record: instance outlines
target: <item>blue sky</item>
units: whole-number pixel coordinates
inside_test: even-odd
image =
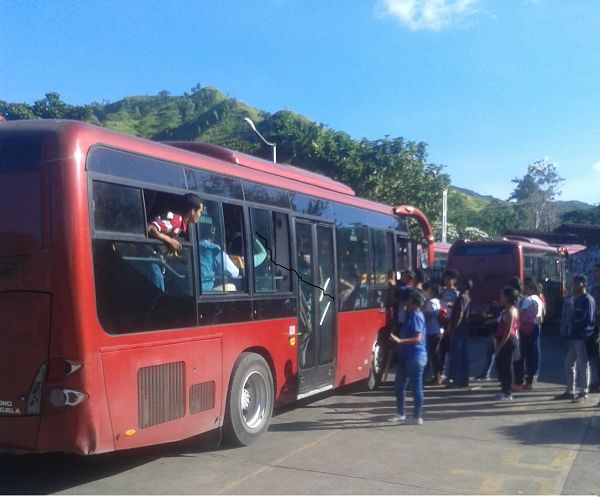
[[[0,100],[32,102],[55,90],[69,103],[80,104],[166,90],[177,95],[198,84],[215,86],[234,97],[267,111],[290,109],[358,138],[391,135],[429,143],[430,161],[446,165],[454,184],[506,199],[512,189],[511,178],[523,175],[528,163],[546,157],[557,163],[564,181],[562,198],[599,203],[600,161],[600,2],[591,0],[289,0],[55,1],[1,0],[0,5]]]

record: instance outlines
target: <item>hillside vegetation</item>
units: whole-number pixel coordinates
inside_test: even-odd
[[[434,222],[439,221],[441,206],[441,190],[449,185],[450,177],[442,171],[441,167],[428,161],[427,144],[398,137],[385,137],[378,140],[354,139],[344,132],[334,130],[291,111],[282,110],[272,114],[260,110],[227,95],[215,88],[198,85],[182,95],[172,95],[162,91],[158,95],[128,96],[116,102],[99,102],[78,106],[63,102],[57,93],[50,93],[32,104],[0,101],[0,113],[7,119],[63,118],[80,120],[122,132],[158,141],[181,140],[212,143],[270,159],[272,150],[261,142],[243,121],[244,116],[251,118],[261,133],[269,140],[277,143],[278,160],[324,174],[349,185],[361,196],[392,205],[402,203],[415,205],[424,211]],[[477,226],[492,235],[521,225],[522,221],[514,202],[510,203],[456,187],[451,187],[449,193],[449,219],[461,233],[467,226]],[[575,208],[590,207],[579,202]]]

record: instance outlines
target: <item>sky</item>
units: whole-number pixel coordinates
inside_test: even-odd
[[[287,108],[357,138],[377,139],[389,135],[428,143],[429,161],[445,166],[455,185],[507,199],[514,186],[510,179],[524,176],[528,164],[546,157],[557,165],[563,179],[561,199],[600,203],[600,1],[592,0],[148,0],[63,1],[55,0],[0,0],[0,100],[31,103],[56,90],[70,104],[120,100],[124,96],[154,94],[164,90],[179,95],[197,85],[211,86],[268,113]]]

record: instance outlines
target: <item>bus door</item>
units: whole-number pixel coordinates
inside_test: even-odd
[[[334,382],[336,339],[336,307],[335,303],[334,244],[333,226],[296,220],[296,245],[298,280],[298,351],[299,397],[321,390],[332,388]]]

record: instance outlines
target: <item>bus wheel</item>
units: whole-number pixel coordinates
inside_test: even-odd
[[[223,432],[224,441],[230,445],[238,446],[251,444],[268,429],[272,413],[274,400],[274,391],[272,375],[269,366],[263,357],[254,353],[242,353],[236,363],[233,370],[228,393]]]
[[[369,374],[367,381],[367,388],[372,391],[377,389],[381,384],[383,373],[384,366],[383,361],[383,354],[380,346],[376,343],[373,347],[371,360]]]

